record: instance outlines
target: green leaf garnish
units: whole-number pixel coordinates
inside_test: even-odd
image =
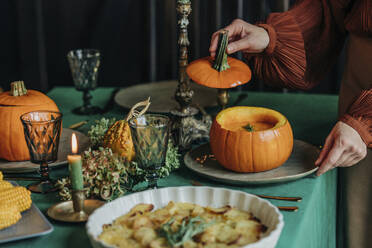
[[[249,132],[253,132],[254,130],[254,129],[253,125],[252,125],[248,123],[247,125],[243,127],[243,128]]]
[[[196,235],[203,232],[206,228],[215,223],[213,222],[206,223],[204,219],[198,216],[190,219],[186,218],[182,220],[182,222],[177,231],[172,230],[171,226],[175,220],[173,218],[169,221],[161,226],[161,227],[158,231],[159,235],[165,238],[169,244],[173,247],[179,246],[183,244],[187,241],[192,239]]]

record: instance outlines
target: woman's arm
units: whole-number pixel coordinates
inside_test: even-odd
[[[330,68],[335,61],[344,43],[346,33],[343,27],[338,25],[338,23],[343,23],[344,17],[344,6],[338,6],[336,10],[331,10],[329,3],[330,0],[304,0],[298,2],[291,10],[281,13],[271,13],[267,19],[267,22],[263,24],[253,25],[237,19],[224,29],[229,31],[229,36],[230,40],[227,52],[230,54],[241,50],[250,61],[254,74],[268,84],[300,89],[308,89],[317,84]],[[211,36],[210,55],[214,56],[217,45],[219,30]]]
[[[311,88],[316,85],[329,70],[336,60],[343,46],[346,34],[344,28],[337,23],[343,23],[344,14],[342,6],[336,10],[332,10],[328,0],[304,0],[298,2],[291,10],[281,13],[274,13],[268,16],[266,24],[258,24],[269,32],[270,42],[265,52],[255,56],[251,56],[251,66],[258,77],[269,84],[305,90]]]
[[[317,173],[318,176],[333,168],[340,166],[345,167],[354,165],[365,157],[367,153],[367,147],[372,148],[372,89],[368,89],[363,91],[355,102],[351,106],[345,115],[341,117],[339,122],[335,125],[325,142],[324,146],[315,164],[320,167]]]
[[[372,148],[372,89],[364,90],[360,95],[356,101],[354,102],[345,115],[340,118],[340,122],[341,121],[347,124],[355,129],[359,134],[363,140],[366,145],[370,148]]]

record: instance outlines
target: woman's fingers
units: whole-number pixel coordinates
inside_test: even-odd
[[[242,39],[229,43],[227,49],[227,53],[230,54],[234,53],[238,51],[244,50],[248,50],[250,47],[249,41],[248,43],[247,40],[243,38],[244,39]]]
[[[315,165],[318,166],[321,164],[326,157],[332,147],[333,143],[333,132],[331,132],[328,137],[327,137],[324,145],[323,148],[320,153],[318,158],[315,162]]]
[[[209,51],[211,56],[214,58],[218,44],[219,33],[223,30],[228,31],[229,43],[227,52],[230,54],[240,51],[251,53],[259,53],[264,51],[269,44],[270,38],[267,32],[264,28],[256,26],[238,19],[236,19],[229,25],[223,29],[216,32],[212,35]]]
[[[350,156],[346,159],[343,162],[340,166],[345,167],[349,167],[354,165],[360,161],[363,158],[357,155],[352,155]]]
[[[365,156],[362,149],[361,150],[357,150],[359,149],[351,145],[345,147],[347,147],[347,150],[345,150],[345,154],[341,162],[340,160],[337,166],[344,167],[349,167],[354,165],[363,159]]]
[[[236,19],[229,25],[224,28],[217,31],[212,35],[211,40],[209,51],[211,56],[214,57],[218,44],[219,33],[223,31],[224,30],[228,31],[228,35],[229,41],[233,41],[235,36],[241,38],[241,35],[247,23],[239,19]]]
[[[331,132],[328,136],[325,143],[324,147],[315,163],[319,168],[317,172],[318,176],[336,167],[346,167],[353,166],[365,157],[367,152],[367,148],[365,144],[358,133],[350,126],[345,123],[339,121],[334,127]]]
[[[337,166],[337,164],[339,161],[344,151],[343,147],[338,144],[338,142],[333,142],[332,148],[331,148],[326,157],[321,164],[317,172],[317,176],[319,176],[323,174],[329,170],[332,169]]]

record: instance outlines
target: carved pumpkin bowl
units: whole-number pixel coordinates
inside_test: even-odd
[[[274,110],[260,107],[254,107],[240,106],[225,109],[218,114],[213,122],[210,132],[210,148],[216,159],[219,163],[227,169],[237,172],[260,172],[270,170],[278,167],[285,163],[291,154],[293,146],[293,134],[290,124],[284,115]]]

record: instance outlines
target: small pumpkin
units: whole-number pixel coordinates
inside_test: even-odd
[[[213,88],[222,89],[226,89],[235,87],[246,83],[250,81],[251,77],[251,71],[249,67],[243,62],[237,59],[227,56],[226,50],[228,42],[228,31],[224,30],[219,34],[219,41],[216,55],[215,59],[208,57],[201,58],[190,63],[187,67],[186,71],[189,77],[195,82],[201,85]]]
[[[22,124],[20,120],[20,116],[25,113],[32,111],[42,110],[55,111],[59,111],[57,106],[54,101],[44,94],[35,90],[27,90],[23,81],[11,82],[11,90],[6,92],[0,93],[0,121],[1,119],[0,128],[0,158],[10,161],[22,161],[30,159],[29,153],[24,136],[24,132]]]
[[[258,172],[265,171],[279,167],[288,159],[292,151],[293,145],[293,133],[289,122],[286,117],[277,111],[266,108],[258,107],[239,106],[228,108],[219,112],[212,124],[210,132],[210,144],[211,150],[219,163],[227,169],[239,172]]]
[[[108,129],[104,137],[103,146],[109,148],[115,153],[116,153],[122,157],[125,157],[128,161],[132,161],[135,156],[135,152],[130,130],[128,122],[131,118],[144,114],[150,106],[150,97],[146,101],[140,102],[134,105],[125,119],[117,121]],[[145,107],[141,111],[137,111],[137,108],[143,106]]]

